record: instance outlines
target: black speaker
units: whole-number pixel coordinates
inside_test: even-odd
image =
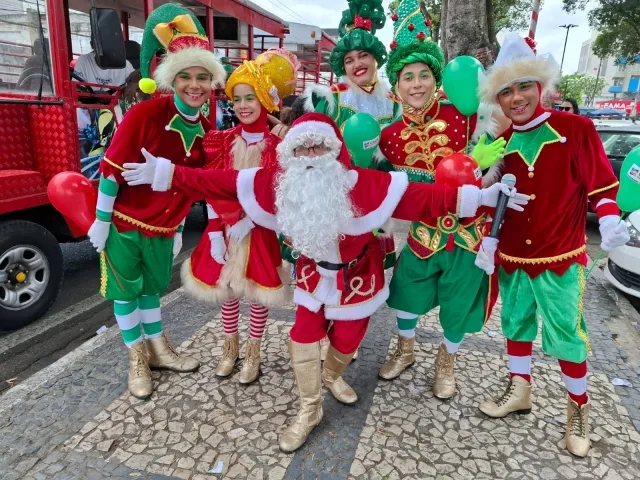
[[[125,68],[126,64],[126,59],[125,44],[119,16],[116,10],[103,8],[92,8],[90,11],[91,35],[96,61],[98,65],[101,69],[118,69]]]

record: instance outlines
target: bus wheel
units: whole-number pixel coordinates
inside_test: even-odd
[[[46,229],[35,223],[18,220],[0,223],[0,331],[8,331],[18,329],[40,318],[53,304],[61,287],[63,275],[63,260],[61,248],[53,235]]]

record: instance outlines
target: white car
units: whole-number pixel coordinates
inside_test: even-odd
[[[640,298],[640,209],[630,215],[626,221],[631,239],[626,245],[613,249],[609,254],[609,259],[604,271],[606,278],[618,289],[630,295]]]

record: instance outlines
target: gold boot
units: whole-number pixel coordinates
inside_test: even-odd
[[[249,338],[245,346],[245,353],[242,368],[239,374],[239,383],[244,384],[249,384],[254,382],[258,378],[260,371],[260,351],[261,341],[253,338]]]
[[[397,377],[406,369],[415,363],[414,351],[415,341],[415,337],[410,338],[401,336],[398,336],[398,340],[396,349],[394,353],[384,364],[381,368],[379,373],[379,377],[386,380],[391,380]]]
[[[343,354],[339,352],[332,346],[330,346],[323,366],[322,375],[323,382],[337,400],[346,405],[352,405],[356,403],[358,399],[356,392],[351,388],[341,376],[345,369],[350,363],[355,352],[348,354]]]
[[[321,355],[321,361],[325,362],[327,355],[327,354],[330,344],[329,340],[327,336],[326,336],[320,341]]]
[[[456,388],[456,383],[454,373],[454,364],[455,354],[449,354],[445,345],[441,343],[435,363],[434,379],[433,381],[432,390],[435,397],[441,399],[449,399],[454,396]]]
[[[153,392],[153,383],[150,369],[148,363],[148,355],[143,342],[139,342],[128,349],[129,353],[128,389],[132,395],[138,398],[143,399],[150,397]]]
[[[323,417],[322,402],[320,353],[320,342],[308,344],[302,344],[290,340],[289,347],[289,352],[300,397],[300,407],[297,417],[279,436],[279,448],[286,453],[293,452],[303,445],[314,428],[319,424]]]
[[[530,414],[532,405],[531,396],[531,384],[519,376],[514,376],[510,380],[506,390],[502,397],[496,400],[489,400],[480,405],[479,409],[488,416],[494,418],[502,418],[512,413],[525,414]]]
[[[200,366],[199,361],[191,357],[178,355],[176,351],[171,346],[165,332],[160,337],[146,340],[145,343],[149,352],[149,367],[152,369],[164,369],[179,372],[195,372]]]
[[[586,457],[590,448],[590,443],[589,434],[590,430],[589,423],[589,417],[590,403],[588,402],[580,408],[575,401],[568,399],[567,423],[565,433],[565,441],[568,451],[572,454],[579,457]]]
[[[228,377],[232,372],[239,355],[239,334],[226,335],[223,350],[223,354],[216,368],[214,374],[219,377]]]

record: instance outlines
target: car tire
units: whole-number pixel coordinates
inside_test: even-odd
[[[19,329],[43,316],[55,301],[60,290],[63,278],[63,258],[60,245],[50,231],[35,223],[19,220],[0,223],[0,331],[9,331]],[[25,284],[20,287],[19,282]]]

